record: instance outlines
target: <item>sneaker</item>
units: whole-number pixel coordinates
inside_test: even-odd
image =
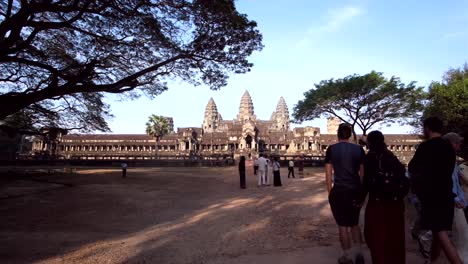
[[[353,264],[353,261],[349,258],[345,256],[342,256],[342,257],[338,259],[338,264]]]
[[[416,242],[418,242],[418,246],[420,254],[421,254],[424,259],[429,259],[430,257],[430,250],[426,249],[428,248],[427,243],[426,243],[420,239]]]
[[[363,255],[360,253],[359,253],[356,255],[355,262],[353,263],[358,264],[365,264],[365,260]]]

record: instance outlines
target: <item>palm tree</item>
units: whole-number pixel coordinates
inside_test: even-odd
[[[162,116],[154,115],[154,114],[148,117],[148,121],[146,124],[146,133],[150,136],[154,137],[155,139],[156,156],[157,156],[158,150],[158,144],[161,137],[170,133],[171,132],[169,124],[169,120],[166,117]]]

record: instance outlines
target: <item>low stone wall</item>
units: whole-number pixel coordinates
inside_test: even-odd
[[[130,167],[212,167],[233,166],[237,163],[231,159],[224,160],[28,160],[6,161],[0,161],[0,166],[9,167],[7,166],[22,167],[37,167],[41,166],[46,167],[112,167],[120,168],[122,163],[126,163]]]

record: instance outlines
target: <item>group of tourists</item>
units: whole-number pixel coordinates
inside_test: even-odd
[[[463,140],[457,133],[442,134],[443,124],[441,120],[435,117],[430,117],[424,121],[425,141],[419,145],[415,154],[408,166],[408,174],[405,167],[391,151],[387,149],[383,134],[379,131],[373,131],[367,135],[366,144],[368,149],[367,154],[361,146],[349,142],[353,129],[347,124],[341,124],[338,129],[338,142],[327,149],[325,161],[326,182],[331,210],[338,227],[343,254],[338,258],[338,263],[353,264],[365,263],[362,251],[364,246],[369,247],[373,264],[398,264],[406,262],[405,231],[405,198],[411,189],[420,206],[418,222],[421,230],[431,233],[432,237],[429,263],[435,263],[443,251],[450,263],[458,264],[468,260],[468,224],[467,209],[468,179],[466,164],[457,165],[456,154]],[[363,238],[359,224],[360,210],[367,199],[365,215],[364,234]]]
[[[278,156],[272,157],[272,160],[264,156],[264,154],[260,154],[258,158],[254,158],[254,175],[257,176],[257,187],[271,186],[271,179],[273,179],[273,185],[277,187],[282,186],[281,176],[280,172],[281,166]],[[239,163],[240,187],[245,190],[246,187],[246,156],[241,156]],[[293,159],[288,161],[288,178],[295,178],[295,163]],[[300,177],[303,177],[304,164],[301,158],[297,162]]]
[[[260,154],[260,157],[254,161],[254,174],[257,175],[258,182],[257,185],[258,187],[269,186],[272,184],[270,182],[273,178],[273,185],[277,187],[282,186],[280,171],[281,167],[278,157],[274,157],[272,160],[265,158],[263,154]],[[246,160],[245,156],[241,156],[239,164],[240,184],[242,189],[246,189],[246,166],[245,164]]]

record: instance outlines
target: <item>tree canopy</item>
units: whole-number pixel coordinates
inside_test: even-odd
[[[429,87],[427,104],[422,115],[422,120],[431,116],[436,116],[440,118],[444,121],[446,132],[455,132],[461,134],[466,140],[468,137],[468,64],[465,64],[464,67],[448,70],[441,81],[437,82],[432,82]],[[464,151],[465,155],[468,154],[468,145],[465,139]]]
[[[333,116],[338,118],[342,121],[350,124],[354,130],[357,125],[362,131],[364,135],[376,124],[388,124],[398,122],[403,123],[414,117],[415,114],[421,111],[423,106],[422,101],[425,94],[422,87],[417,87],[415,82],[411,82],[407,85],[401,82],[400,78],[394,76],[389,79],[385,78],[382,73],[373,71],[364,75],[355,74],[339,79],[324,80],[317,84],[315,84],[315,88],[304,93],[305,98],[297,103],[294,108],[293,115],[295,122],[301,122],[314,119],[323,116]]]
[[[159,141],[159,139],[165,135],[169,134],[171,131],[169,124],[169,120],[166,117],[162,116],[154,115],[154,114],[148,117],[148,121],[146,124],[146,134],[153,137],[158,141]]]
[[[37,126],[52,126],[85,130],[109,130],[105,120],[111,116],[109,106],[103,101],[105,94],[121,94],[125,97],[134,98],[143,95],[153,97],[168,89],[168,81],[176,79],[196,85],[204,84],[213,89],[218,89],[226,85],[229,73],[247,73],[253,65],[248,60],[249,55],[262,49],[262,38],[256,23],[237,11],[233,0],[120,0],[62,0],[40,1],[27,0],[17,1],[0,1],[0,120],[7,119],[14,115],[31,118],[29,122]]]

